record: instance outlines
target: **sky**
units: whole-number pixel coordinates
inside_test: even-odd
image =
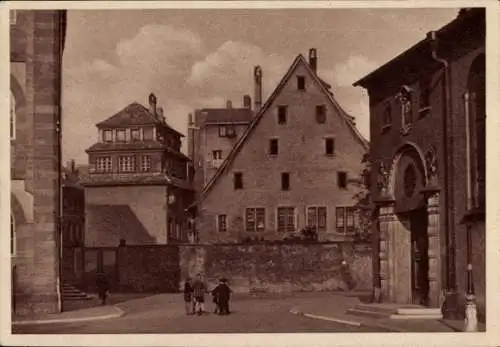
[[[148,94],[153,91],[158,99],[158,106],[163,108],[168,125],[186,135],[188,114],[198,108],[209,107],[224,107],[227,100],[232,100],[233,107],[241,106],[244,93],[253,96],[253,66],[260,65],[263,71],[263,92],[264,100],[270,95],[297,55],[302,54],[307,58],[309,48],[316,47],[318,54],[318,72],[321,78],[331,85],[335,98],[346,111],[355,117],[359,131],[369,140],[369,114],[367,93],[361,88],[351,86],[355,81],[385,63],[424,38],[428,31],[438,29],[456,17],[458,9],[431,9],[233,9],[89,10],[68,10],[67,37],[63,60],[63,161],[74,159],[79,165],[89,162],[85,150],[98,140],[95,124],[111,116],[135,101],[147,106]]]

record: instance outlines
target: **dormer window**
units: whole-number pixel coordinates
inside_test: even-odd
[[[108,129],[107,129],[103,131],[103,142],[112,142],[113,140],[113,134],[112,130]]]
[[[145,128],[143,131],[143,137],[145,141],[152,141],[154,139],[154,135],[153,128]]]
[[[124,129],[117,129],[116,132],[116,141],[119,142],[125,142],[126,140],[126,130]]]
[[[131,129],[131,140],[134,141],[140,141],[140,129]]]

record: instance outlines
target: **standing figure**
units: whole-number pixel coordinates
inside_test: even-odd
[[[229,281],[225,278],[221,278],[219,285],[214,289],[215,297],[217,297],[217,301],[218,313],[220,315],[226,315],[230,314],[229,308],[229,304],[230,296],[232,292],[231,288],[230,288],[227,283]]]
[[[196,314],[200,315],[204,313],[204,297],[207,292],[208,294],[207,286],[204,282],[202,278],[202,275],[199,273],[194,283],[193,284],[193,292],[195,303],[195,308]]]
[[[103,273],[98,273],[97,276],[96,281],[96,285],[98,293],[98,295],[102,305],[106,305],[106,301],[109,291],[109,282],[105,274]]]
[[[212,290],[213,302],[215,305],[214,313],[216,314],[220,313],[220,306],[218,298],[218,289],[221,283],[222,283],[220,279],[218,283],[218,284],[214,290]]]
[[[185,282],[184,287],[184,298],[186,315],[194,314],[195,313],[193,297],[193,289],[190,276],[188,277]]]

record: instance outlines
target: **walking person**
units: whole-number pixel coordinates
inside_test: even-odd
[[[206,293],[208,293],[207,286],[203,280],[202,275],[199,273],[194,283],[193,284],[193,292],[195,303],[195,310],[197,315],[202,315],[204,312],[204,298]]]
[[[184,287],[184,298],[186,315],[194,314],[194,303],[193,292],[192,281],[190,277],[188,277],[185,282]]]
[[[217,298],[217,302],[218,312],[219,315],[228,315],[230,314],[229,307],[230,296],[232,292],[231,288],[228,285],[228,281],[226,278],[222,278],[219,283],[219,285],[215,288],[213,292],[214,292]]]
[[[98,296],[101,301],[101,305],[106,305],[106,300],[109,293],[109,282],[105,274],[103,273],[98,273],[97,276],[96,281],[96,285],[98,293]]]

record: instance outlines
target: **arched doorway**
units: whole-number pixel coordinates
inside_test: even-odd
[[[400,302],[405,301],[412,304],[427,305],[429,294],[429,265],[428,216],[426,199],[421,193],[426,184],[426,170],[423,158],[417,146],[406,144],[398,152],[394,158],[393,167],[393,184],[394,210],[399,226],[394,240],[395,254],[395,281],[402,282],[396,284],[401,292],[397,295],[401,298]]]

